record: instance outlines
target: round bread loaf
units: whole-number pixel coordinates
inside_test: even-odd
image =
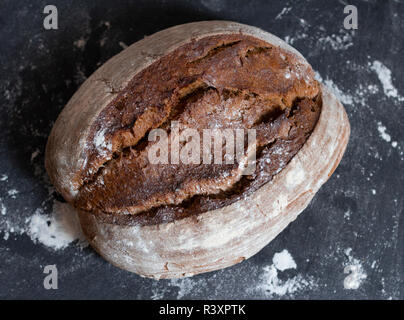
[[[349,139],[350,127],[344,108],[328,90],[316,81],[311,67],[300,53],[275,36],[254,27],[226,21],[207,21],[181,25],[164,30],[139,41],[112,58],[102,66],[81,86],[58,117],[48,140],[45,165],[52,182],[65,199],[77,209],[83,230],[93,248],[114,265],[146,277],[169,278],[189,276],[226,267],[242,261],[257,253],[288,225],[308,204],[321,185],[331,176],[341,159]],[[167,146],[173,148],[176,134],[185,132],[189,127],[202,135],[207,128],[216,132],[243,132],[242,142],[250,141],[245,132],[254,132],[254,140],[244,145],[236,162],[226,161],[227,140],[221,146],[220,162],[176,162],[171,152],[166,163],[154,163],[149,156],[159,142],[150,138],[150,133],[160,130],[166,132]],[[176,142],[185,149],[193,141],[185,139]]]

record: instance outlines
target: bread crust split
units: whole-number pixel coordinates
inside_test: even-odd
[[[91,245],[104,258],[120,268],[151,278],[180,278],[227,267],[247,259],[259,251],[280,233],[309,203],[322,184],[326,182],[336,168],[342,157],[349,139],[350,129],[348,118],[342,105],[325,87],[321,85],[322,105],[321,113],[312,133],[294,157],[273,179],[250,194],[226,206],[165,223],[145,225],[114,223],[114,219],[107,221],[96,214],[77,208],[82,228]],[[168,53],[185,44],[210,36],[228,34],[242,34],[252,36],[292,54],[309,66],[300,53],[275,36],[254,27],[226,21],[207,21],[181,25],[161,31],[136,43],[111,59],[96,71],[81,87],[69,102],[56,122],[49,139],[46,152],[46,167],[52,182],[65,199],[74,205],[82,184],[83,171],[89,160],[87,146],[92,127],[102,111],[118,94],[116,88],[124,88],[134,76]],[[109,158],[106,153],[104,161]]]

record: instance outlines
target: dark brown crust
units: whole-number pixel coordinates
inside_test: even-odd
[[[294,55],[250,36],[236,35],[223,35],[204,38],[181,47],[157,61],[135,76],[126,88],[101,113],[98,120],[94,123],[90,140],[102,129],[115,157],[107,162],[95,147],[91,150],[85,177],[75,207],[97,214],[102,220],[120,224],[135,224],[148,225],[171,221],[225,206],[258,189],[284,168],[305,142],[315,126],[321,110],[321,96],[318,84],[314,79],[312,70],[298,63]],[[214,184],[226,174],[231,177],[236,168],[232,165],[212,166],[184,166],[161,169],[155,179],[143,178],[137,174],[147,163],[140,166],[139,155],[148,145],[142,141],[151,129],[166,126],[171,120],[180,120],[192,127],[192,119],[198,119],[197,129],[209,128],[212,117],[206,110],[207,106],[222,109],[214,124],[224,128],[255,128],[260,142],[257,157],[257,170],[253,176],[243,176],[240,180],[232,181],[230,188],[207,194],[187,194],[177,203],[166,205],[151,205],[142,207],[142,203],[154,195],[174,192],[187,176],[192,178],[187,185],[198,184],[203,180]],[[229,99],[233,108],[240,109],[244,106],[244,116],[242,120],[228,119]],[[125,209],[135,205],[141,207],[136,214],[124,215]],[[176,181],[167,179],[165,175],[175,177]],[[101,177],[104,184],[98,183]]]

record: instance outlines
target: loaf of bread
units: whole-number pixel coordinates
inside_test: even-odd
[[[321,185],[329,178],[341,159],[348,141],[350,128],[344,108],[328,90],[315,80],[313,70],[301,54],[278,38],[257,28],[227,21],[206,21],[177,26],[164,30],[139,41],[112,58],[102,66],[80,87],[59,116],[49,137],[46,153],[46,169],[55,187],[77,210],[84,233],[95,250],[114,265],[147,277],[160,278],[182,277],[223,268],[245,260],[259,251],[287,226],[308,204]],[[167,132],[168,146],[173,147],[174,123],[179,131],[191,128],[202,134],[205,129],[239,131],[254,130],[254,156],[252,160],[248,145],[242,148],[238,162],[185,163],[181,162],[157,163],[150,161],[150,152],[157,142],[149,137],[155,128]],[[246,162],[255,164],[251,172],[246,171]],[[182,141],[180,146],[185,146],[191,141]]]

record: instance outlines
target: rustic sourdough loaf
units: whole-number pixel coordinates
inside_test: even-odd
[[[83,230],[91,245],[106,259],[117,266],[148,277],[161,278],[181,277],[223,268],[244,260],[259,251],[291,222],[307,205],[315,193],[333,172],[341,159],[349,137],[349,123],[343,107],[327,89],[315,80],[312,68],[297,51],[273,35],[253,27],[226,21],[208,21],[177,26],[157,33],[134,44],[105,63],[81,86],[57,119],[47,143],[46,168],[55,187],[78,211]],[[152,129],[164,129],[169,137],[174,135],[170,124],[178,123],[180,130],[191,128],[201,133],[204,129],[253,130],[256,134],[254,149],[256,158],[254,171],[247,174],[240,162],[216,164],[152,163],[148,157],[155,142],[147,138]],[[246,145],[240,161],[246,163],[249,155]]]

